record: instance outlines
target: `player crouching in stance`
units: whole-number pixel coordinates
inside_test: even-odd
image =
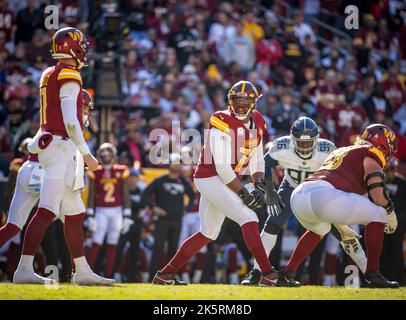
[[[261,241],[258,226],[258,218],[253,209],[265,205],[265,193],[263,147],[263,135],[266,129],[265,121],[260,113],[254,109],[259,96],[257,90],[251,82],[241,81],[232,86],[228,94],[228,110],[215,112],[210,119],[210,131],[201,152],[199,162],[194,177],[195,186],[201,194],[199,209],[201,225],[199,231],[185,240],[173,258],[162,270],[158,271],[153,280],[153,284],[163,285],[168,284],[187,284],[176,279],[175,274],[182,266],[204,246],[218,237],[223,222],[226,217],[238,223],[241,227],[245,243],[252,254],[256,258],[262,272],[262,276],[259,283],[262,286],[272,286],[276,284],[277,276],[268,259]],[[241,184],[239,179],[245,172],[248,168],[255,186],[254,190],[250,192]]]
[[[86,255],[89,265],[93,268],[96,262],[97,256],[107,234],[107,241],[105,258],[106,258],[104,273],[106,277],[112,277],[116,256],[117,246],[121,233],[125,234],[128,232],[133,222],[131,218],[132,213],[130,207],[131,205],[128,178],[130,174],[127,166],[114,163],[117,152],[115,147],[110,143],[103,143],[99,148],[97,153],[101,163],[95,171],[88,171],[89,181],[89,191],[87,215],[87,221],[90,229],[93,233],[92,241],[92,245]]]
[[[280,281],[288,285],[295,285],[299,284],[293,280],[296,270],[303,261],[330,230],[332,224],[342,224],[346,225],[359,224],[366,225],[365,234],[365,241],[367,253],[367,263],[365,275],[365,279],[369,287],[376,288],[398,288],[399,284],[393,281],[389,281],[379,273],[378,269],[380,256],[382,248],[384,233],[393,233],[397,226],[397,220],[392,203],[385,191],[384,176],[383,171],[393,160],[393,155],[397,148],[397,139],[391,128],[378,124],[374,124],[367,127],[359,140],[355,145],[337,149],[328,157],[319,170],[308,178],[292,192],[291,207],[300,224],[307,229],[304,235],[300,238],[286,267],[280,274]],[[368,194],[369,199],[363,195]]]
[[[34,272],[32,263],[36,252],[50,223],[57,217],[61,218],[64,222],[64,234],[72,258],[74,262],[75,272],[72,279],[73,283],[82,285],[103,284],[112,284],[115,280],[103,278],[93,273],[84,256],[82,223],[85,213],[85,207],[81,197],[81,191],[84,187],[84,161],[90,170],[95,170],[99,163],[91,153],[83,137],[82,84],[80,69],[87,63],[87,49],[88,43],[84,35],[80,30],[68,27],[59,30],[54,34],[51,44],[52,57],[59,61],[56,65],[48,68],[43,72],[40,82],[40,119],[41,129],[36,136],[30,151],[36,149],[40,164],[45,171],[40,196],[39,207],[27,228],[23,244],[22,255],[13,279],[13,283],[35,283],[40,284],[49,283],[49,279],[41,277]]]
[[[336,149],[334,143],[328,140],[319,138],[319,129],[316,123],[311,119],[307,117],[300,117],[292,124],[290,136],[283,136],[273,141],[264,159],[265,163],[265,181],[269,193],[276,193],[274,186],[272,175],[272,168],[281,165],[284,169],[284,178],[277,192],[281,199],[274,203],[268,203],[269,207],[269,215],[261,234],[261,238],[268,257],[276,243],[278,235],[286,224],[292,213],[290,202],[291,195],[294,189],[306,178],[319,169],[331,152]],[[357,233],[347,226],[343,225],[337,225],[332,227],[332,233],[340,242],[346,253],[350,255],[353,260],[362,271],[365,272],[366,264],[366,256],[357,238]],[[240,284],[247,285],[257,285],[260,278],[260,273],[258,263],[254,260],[254,267]]]

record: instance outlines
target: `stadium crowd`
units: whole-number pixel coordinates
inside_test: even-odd
[[[53,63],[49,51],[50,39],[54,31],[44,28],[44,7],[50,3],[59,6],[59,25],[75,26],[88,35],[91,46],[90,58],[99,51],[97,38],[102,12],[118,12],[124,24],[119,47],[116,51],[122,66],[121,90],[125,98],[120,109],[115,110],[111,142],[116,146],[118,162],[129,166],[132,183],[132,207],[135,223],[132,228],[136,243],[128,242],[139,249],[134,268],[126,268],[127,238],[120,241],[115,272],[121,281],[148,281],[150,255],[154,255],[154,225],[159,218],[142,200],[143,190],[151,181],[145,177],[151,167],[159,170],[166,167],[152,164],[148,156],[152,144],[149,135],[154,128],[162,128],[172,135],[173,121],[177,121],[182,129],[196,129],[203,134],[212,112],[226,108],[227,91],[234,82],[245,79],[253,83],[263,95],[256,105],[267,121],[267,141],[288,133],[291,125],[301,115],[307,115],[319,124],[322,138],[333,140],[338,147],[350,145],[367,124],[376,122],[386,124],[394,130],[399,140],[398,158],[401,166],[406,160],[406,7],[405,1],[354,1],[336,0],[330,1],[302,0],[290,1],[288,8],[280,1],[238,1],[189,0],[183,1],[159,0],[84,1],[80,0],[38,1],[0,1],[0,180],[3,186],[0,192],[5,194],[12,159],[20,156],[19,145],[25,138],[34,136],[39,127],[39,106],[38,83],[42,71]],[[205,259],[197,259],[188,271],[203,270],[201,281],[239,283],[238,272],[244,273],[251,260],[237,229],[231,222],[225,225],[221,238],[208,248]],[[404,281],[405,273],[402,244],[406,230],[406,191],[404,178],[393,173],[390,178],[396,186],[399,227],[395,235],[387,236],[382,262],[387,265],[381,271],[390,273],[393,280]],[[69,260],[63,240],[58,237],[57,245],[49,245],[57,236],[60,222],[56,222],[54,233],[45,238],[43,248],[37,260],[38,269],[55,260],[63,266],[66,280],[69,276]],[[323,243],[304,272],[309,278],[308,283],[321,283],[326,268],[335,273],[340,256],[337,252],[332,268]],[[293,217],[271,256],[276,267],[283,263],[283,253],[291,237],[302,231]],[[9,278],[14,266],[13,250],[18,252],[18,244],[11,243],[0,251],[0,277]],[[98,116],[101,107],[97,101],[85,138],[95,152],[100,144]],[[344,28],[344,7],[349,4],[357,4],[360,14],[360,28],[349,30]],[[352,42],[313,23],[313,18],[317,18],[348,35]],[[2,200],[0,225],[5,221],[8,205],[7,200]],[[184,166],[184,176],[190,178],[190,167]],[[289,8],[293,9],[291,20],[286,18]],[[167,263],[164,253],[161,264]],[[319,37],[328,40],[320,43]]]

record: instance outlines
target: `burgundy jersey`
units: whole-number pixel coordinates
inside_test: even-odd
[[[60,88],[65,83],[73,81],[79,83],[81,89],[82,89],[82,81],[80,73],[77,69],[61,64],[57,64],[57,65],[47,68],[42,74],[40,82],[40,122],[42,131],[47,131],[53,134],[68,137],[63,120],[60,97]],[[77,100],[77,118],[83,130],[82,104],[83,104],[82,90],[80,91]]]
[[[113,164],[110,170],[100,164],[94,172],[89,171],[88,174],[89,178],[95,182],[95,198],[96,207],[115,207],[122,206],[122,201],[123,181],[129,177],[129,171],[127,166],[117,164]]]
[[[382,152],[378,149],[370,145],[354,145],[352,146],[344,147],[334,150],[324,162],[318,171],[308,177],[305,181],[325,180],[331,184],[337,189],[347,192],[363,195],[367,194],[367,187],[364,178],[363,162],[365,157],[370,157],[377,161],[379,165],[383,168],[386,166],[386,161]]]
[[[236,119],[229,110],[216,111],[210,118],[210,128],[216,128],[229,134],[231,138],[232,148],[232,161],[231,166],[239,179],[241,179],[247,168],[252,155],[260,143],[266,131],[266,123],[260,112],[253,110],[251,118],[254,124],[252,129],[248,129],[241,120]],[[213,157],[210,150],[210,139],[206,138],[205,142],[200,155],[198,165],[194,177],[197,178],[205,178],[218,175],[217,174]]]

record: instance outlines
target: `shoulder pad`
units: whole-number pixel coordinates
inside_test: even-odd
[[[387,162],[384,155],[378,148],[374,147],[370,147],[368,150],[368,155],[380,164],[381,167],[384,168],[386,167]]]
[[[210,118],[210,126],[218,129],[224,132],[229,133],[230,129],[229,130],[229,125],[227,122],[228,115],[225,114],[221,112],[215,112]]]
[[[329,140],[325,139],[319,139],[317,143],[317,151],[319,152],[326,153],[330,153],[336,149],[337,149],[334,143]]]
[[[69,68],[62,68],[59,73],[57,79],[58,81],[63,80],[70,80],[77,81],[81,83],[82,83],[82,80],[80,72],[77,70]]]
[[[278,138],[272,142],[269,152],[273,159],[274,157],[275,159],[275,155],[283,151],[285,151],[289,150],[291,141],[290,136],[284,136],[279,138]]]

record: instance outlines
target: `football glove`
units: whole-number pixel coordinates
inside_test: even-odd
[[[95,217],[95,213],[93,208],[88,208],[87,211],[87,217],[86,222],[87,220],[87,225],[88,229],[92,232],[95,232],[97,228],[97,221]]]
[[[260,190],[255,189],[250,193],[245,187],[243,188],[242,188],[238,195],[246,206],[251,209],[254,210],[263,206],[265,202],[264,195]]]
[[[282,209],[282,208],[287,207],[286,206],[282,199],[275,188],[273,181],[273,180],[269,178],[265,180],[265,182],[266,202],[268,210],[268,213],[272,215],[273,216],[277,216],[281,213]]]
[[[342,247],[345,252],[350,255],[352,252],[356,253],[361,247],[361,245],[358,240],[358,239],[362,237],[355,231],[346,225],[341,225],[335,224],[337,225],[334,225],[340,233],[342,239],[341,244]]]
[[[388,213],[387,222],[384,229],[385,234],[393,234],[397,228],[398,223],[396,214],[394,210],[393,209],[389,215]]]
[[[121,232],[123,234],[125,234],[129,232],[131,226],[134,222],[131,218],[127,217],[124,217],[123,222],[123,226]]]

